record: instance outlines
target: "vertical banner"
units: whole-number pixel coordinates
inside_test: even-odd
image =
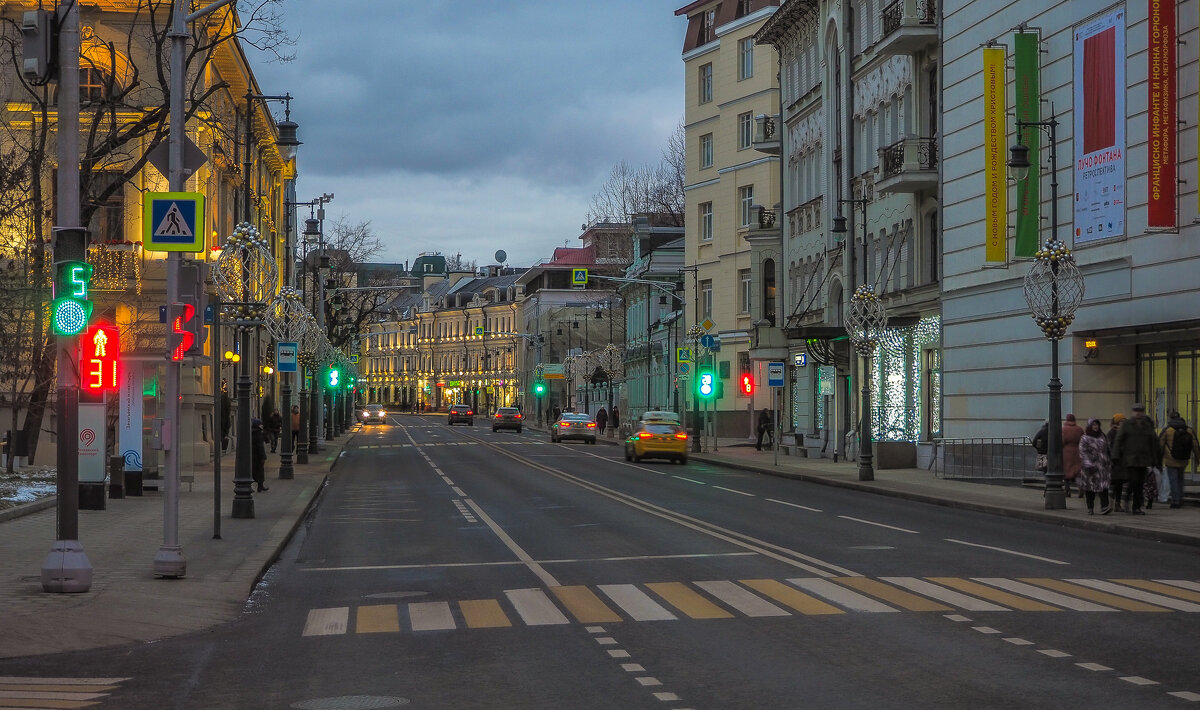
[[[1176,10],[1174,0],[1148,0],[1149,10],[1148,85],[1148,228],[1176,228],[1176,102]]]
[[[1019,141],[1029,148],[1029,160],[1031,168],[1027,176],[1017,182],[1016,228],[1015,257],[1034,257],[1039,248],[1041,224],[1040,219],[1040,187],[1041,165],[1040,150],[1042,131],[1038,126],[1027,126],[1018,130]],[[1018,121],[1037,122],[1041,120],[1040,94],[1040,72],[1039,33],[1024,32],[1014,35],[1015,77],[1015,116]]]
[[[106,479],[106,405],[102,403],[87,403],[81,402],[78,406],[78,480],[82,483],[104,483]]]
[[[1007,220],[1006,143],[1006,81],[1005,64],[1006,50],[1002,47],[988,47],[983,50],[984,103],[985,219],[985,260],[990,263],[1007,262]]]
[[[120,378],[117,436],[118,440],[118,450],[124,461],[123,471],[142,472],[143,416],[143,372],[139,362],[121,369]]]
[[[1124,9],[1120,8],[1092,19],[1076,28],[1074,35],[1074,109],[1075,194],[1074,205],[1075,243],[1120,236],[1125,233],[1125,166],[1124,157],[1126,146],[1126,54]]]

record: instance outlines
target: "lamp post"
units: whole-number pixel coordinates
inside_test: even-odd
[[[295,289],[289,286],[281,289],[277,297],[270,307],[267,327],[276,342],[294,343],[298,349],[307,326],[306,313],[299,292]],[[282,372],[282,410],[285,416],[279,475],[280,479],[294,479],[294,470],[292,461],[293,445],[291,433],[292,380],[295,375],[293,371]]]
[[[1046,121],[1017,121],[1018,143],[1011,148],[1009,166],[1019,179],[1025,177],[1032,166],[1028,161],[1029,149],[1019,141],[1024,127],[1037,127],[1048,135],[1051,166],[1051,218],[1050,237],[1036,254],[1036,259],[1024,282],[1024,296],[1035,321],[1051,344],[1051,377],[1049,382],[1048,453],[1045,489],[1045,509],[1066,509],[1061,453],[1061,381],[1059,377],[1058,341],[1064,338],[1084,295],[1084,279],[1069,248],[1057,238],[1058,218],[1058,193],[1056,137],[1057,120],[1053,114]]]
[[[886,327],[887,315],[882,302],[874,292],[874,286],[868,283],[868,268],[866,254],[867,217],[866,210],[868,199],[838,199],[838,204],[850,204],[852,212],[855,205],[861,206],[862,216],[862,282],[855,290],[850,303],[847,321],[849,334],[863,360],[862,385],[860,392],[860,447],[858,459],[858,475],[861,482],[874,480],[870,377],[870,359],[881,336]],[[832,234],[847,234],[847,219],[841,214],[839,206],[839,214],[833,218]]]

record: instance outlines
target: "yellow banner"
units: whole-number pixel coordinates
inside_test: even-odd
[[[985,212],[985,258],[988,263],[1007,262],[1007,189],[1005,153],[1007,149],[1005,47],[988,47],[983,49],[984,104]]]

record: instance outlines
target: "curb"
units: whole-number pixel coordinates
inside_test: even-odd
[[[703,454],[692,454],[691,458],[713,465],[824,485],[946,507],[973,511],[1111,534],[1118,534],[1134,538],[1192,546],[1200,546],[1200,537],[1176,532],[1132,527],[1118,523],[1093,521],[1085,518],[1065,518],[1036,511],[968,501],[956,500],[924,494],[867,485],[859,482],[836,480],[817,475],[777,470],[756,465],[712,459]]]
[[[57,496],[51,496],[0,511],[0,523],[26,516],[55,506],[57,502]]]

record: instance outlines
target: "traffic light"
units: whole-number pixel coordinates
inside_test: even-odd
[[[58,335],[77,335],[85,329],[93,309],[93,304],[88,298],[89,288],[93,267],[85,262],[79,261],[64,261],[55,265],[54,298],[52,312],[52,328]]]
[[[754,389],[754,382],[753,375],[747,372],[741,374],[741,394],[745,396],[752,396]]]
[[[118,389],[119,385],[118,371],[120,354],[119,332],[117,326],[97,324],[88,328],[84,336],[80,338],[80,384],[85,392],[101,393]]]
[[[182,361],[192,348],[195,341],[192,321],[197,320],[195,308],[191,303],[173,303],[168,305],[167,321],[170,326],[170,330],[168,334],[168,351],[170,359],[174,361]]]
[[[327,372],[327,387],[332,389],[340,387],[341,378],[339,369],[335,367],[331,367]]]
[[[207,273],[207,263],[188,260],[180,264],[179,293],[180,302],[191,305],[194,309],[195,316],[185,321],[184,326],[193,336],[189,346],[184,354],[190,356],[203,356],[205,343],[208,337],[208,330],[204,323],[204,315],[208,302],[208,297],[204,287]]]
[[[696,394],[701,398],[707,399],[718,398],[720,395],[720,382],[715,373],[711,370],[700,370],[697,375]]]
[[[21,30],[23,37],[22,74],[29,83],[36,85],[44,85],[54,78],[56,71],[57,40],[56,25],[52,11],[43,9],[26,11],[22,15]]]
[[[546,392],[546,385],[544,381],[536,380],[533,386],[533,392],[534,396],[539,398],[545,396]]]

